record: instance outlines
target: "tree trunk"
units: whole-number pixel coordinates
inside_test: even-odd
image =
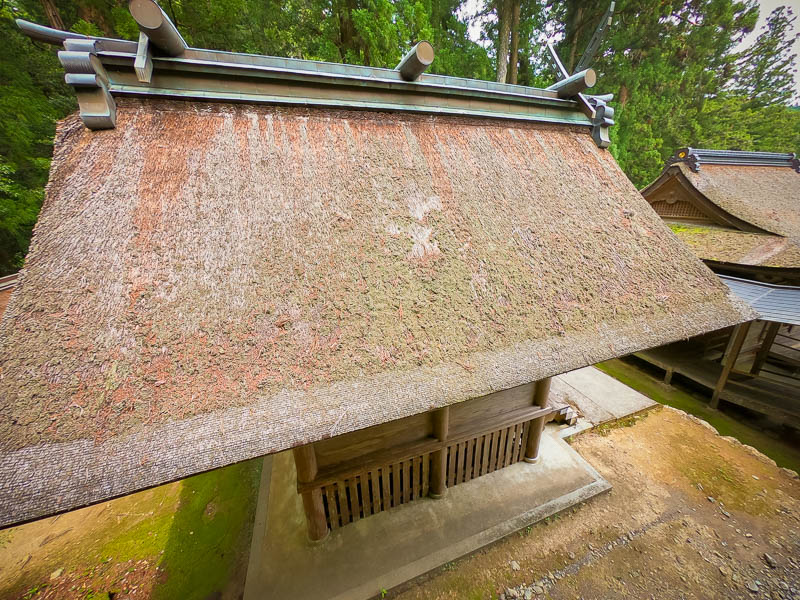
[[[510,0],[512,7],[511,12],[512,16],[511,25],[511,46],[509,58],[509,70],[507,79],[507,83],[513,84],[517,84],[518,77],[519,55],[519,28],[520,22],[521,0]]]
[[[583,26],[582,22],[584,10],[583,6],[579,4],[575,9],[571,22],[567,28],[567,35],[569,39],[569,54],[566,67],[568,72],[572,73],[578,59],[577,52],[580,35],[581,30]]]
[[[42,5],[51,27],[60,30],[65,30],[65,27],[59,11],[53,0],[41,0]]]
[[[509,38],[511,15],[511,4],[512,0],[497,0],[498,26],[497,66],[497,81],[503,84],[506,80],[508,63],[509,45]]]
[[[629,98],[629,91],[627,85],[621,84],[619,91],[619,105],[621,109],[626,105]]]

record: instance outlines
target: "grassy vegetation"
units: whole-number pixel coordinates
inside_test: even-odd
[[[706,227],[692,226],[675,223],[668,223],[669,228],[676,233],[706,233],[710,231],[710,228]]]
[[[25,545],[29,535],[43,536],[42,522],[37,522],[0,531],[0,561],[28,566],[15,581],[7,578],[0,587],[0,598],[35,600],[46,598],[76,597],[82,600],[107,600],[117,594],[125,596],[136,591],[153,600],[228,598],[240,597],[256,503],[262,461],[257,459],[195,476],[108,502],[103,509],[80,509],[91,512],[82,519],[74,519],[61,536],[57,533],[64,525],[55,525],[39,545],[41,549],[19,562],[31,549]]]
[[[104,547],[103,554],[118,560],[137,559],[162,555],[159,565],[166,573],[166,580],[153,589],[153,599],[206,599],[223,591],[239,565],[242,554],[247,555],[248,532],[253,520],[260,470],[260,461],[256,460],[198,475],[183,481],[176,512],[142,522],[136,527],[122,533]]]
[[[602,371],[658,402],[684,411],[708,422],[722,435],[733,437],[743,443],[754,447],[774,460],[778,465],[800,472],[800,451],[784,442],[773,438],[741,421],[709,407],[707,403],[673,386],[668,386],[632,365],[616,359],[595,365]]]

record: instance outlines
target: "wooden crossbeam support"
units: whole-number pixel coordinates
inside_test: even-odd
[[[306,517],[309,536],[312,541],[322,541],[329,533],[323,502],[321,489],[317,488],[302,492],[301,496]],[[318,470],[316,455],[313,444],[293,448],[298,481],[300,484],[312,481],[316,478]]]
[[[139,26],[140,32],[146,34],[153,45],[169,56],[181,56],[188,47],[177,28],[154,0],[129,0],[129,10],[133,18]]]
[[[429,493],[430,497],[436,499],[442,498],[446,492],[446,473],[447,449],[444,447],[432,453],[431,458],[432,463],[431,474],[431,479]],[[441,442],[447,441],[449,426],[449,407],[445,407],[434,412],[434,436]]]
[[[531,421],[526,446],[524,461],[530,463],[536,463],[539,459],[539,449],[541,436],[545,421],[545,417],[540,417]],[[546,378],[536,382],[534,390],[533,404],[544,409],[547,405],[551,383],[551,378]]]
[[[765,323],[764,332],[764,337],[761,346],[756,355],[750,373],[754,375],[758,375],[767,359],[769,352],[782,323],[769,321]]]
[[[428,42],[423,40],[416,44],[401,60],[395,69],[400,72],[402,78],[407,81],[416,81],[420,76],[431,64],[434,58],[434,51],[432,45]]]
[[[751,322],[747,322],[738,325],[734,328],[723,358],[724,366],[713,392],[710,404],[712,408],[717,408],[719,403],[719,397],[724,388],[730,374],[736,362],[749,330]]]

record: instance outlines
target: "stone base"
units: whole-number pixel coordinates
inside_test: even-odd
[[[521,462],[450,489],[438,500],[427,498],[365,518],[330,533],[321,544],[309,544],[300,496],[296,492],[296,477],[291,452],[285,452],[266,459],[245,590],[245,600],[272,598],[355,600],[368,599],[504,537],[544,518],[610,489],[610,485],[562,439],[558,426],[548,425],[542,435],[539,461],[535,465]]]

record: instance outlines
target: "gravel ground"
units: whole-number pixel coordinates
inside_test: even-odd
[[[418,583],[386,595],[401,600],[516,598],[590,599],[631,598],[675,599],[694,598],[764,598],[800,600],[800,482],[793,472],[778,468],[770,459],[731,438],[721,437],[709,425],[675,409],[665,408],[626,422],[626,426],[583,434],[572,445],[614,485],[610,492],[508,538],[471,557],[449,564]]]

